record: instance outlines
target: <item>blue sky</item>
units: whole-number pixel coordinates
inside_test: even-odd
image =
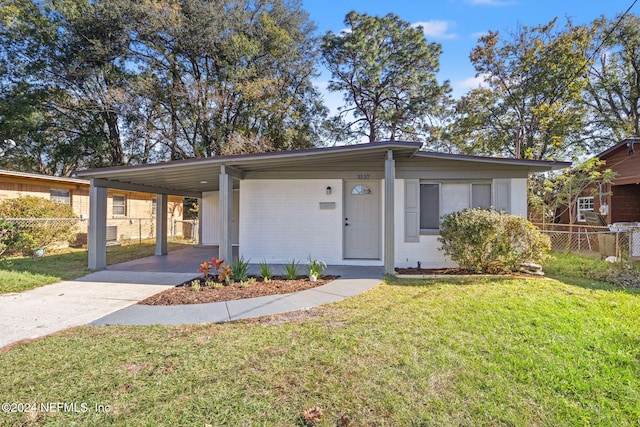
[[[390,12],[413,24],[419,23],[424,27],[427,40],[440,43],[444,49],[440,59],[441,71],[438,76],[440,81],[449,80],[453,89],[454,98],[458,98],[476,84],[474,80],[475,72],[468,58],[471,49],[476,46],[478,37],[487,30],[497,30],[504,34],[514,30],[521,26],[534,26],[547,23],[555,17],[560,17],[560,24],[564,25],[565,17],[570,17],[575,24],[589,23],[603,14],[611,19],[628,9],[634,0],[536,0],[388,0],[357,0],[353,1],[325,0],[302,0],[302,6],[309,14],[311,19],[317,26],[319,36],[329,31],[338,32],[344,28],[344,17],[351,10],[372,15],[383,16]],[[324,92],[325,102],[335,114],[335,108],[341,104],[342,95],[337,93],[332,94]],[[322,90],[331,76],[325,69],[322,75],[315,82]],[[640,14],[640,3],[632,9],[631,13]]]

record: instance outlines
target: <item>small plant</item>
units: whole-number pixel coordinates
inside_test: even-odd
[[[223,282],[225,282],[226,285],[230,285],[233,281],[232,276],[232,269],[230,265],[226,264],[219,270],[218,275],[218,279]]]
[[[309,280],[313,282],[317,281],[317,279],[321,277],[322,273],[327,266],[325,262],[316,260],[312,260],[309,255],[309,262],[307,263],[308,269],[308,274]]]
[[[283,268],[284,275],[286,279],[293,280],[294,280],[298,277],[299,273],[299,264],[294,258],[290,262],[285,264]]]
[[[216,273],[219,271],[220,267],[224,264],[224,260],[213,257],[210,262],[211,265]]]
[[[206,261],[201,264],[199,269],[198,272],[201,273],[202,273],[202,278],[206,280],[209,276],[209,272],[211,268],[212,267],[210,262]]]
[[[233,280],[238,281],[243,281],[247,279],[248,273],[248,266],[249,262],[244,260],[241,256],[240,258],[231,263],[231,272],[232,272],[231,276]]]
[[[216,287],[214,286],[218,283],[213,280],[208,280],[205,282],[205,286],[210,287]]]
[[[242,281],[241,282],[241,286],[242,288],[246,288],[251,286],[255,284],[257,282],[256,278],[252,277],[251,277],[246,280]]]
[[[223,287],[225,285],[222,283],[218,282],[214,282],[213,285],[212,285],[214,289],[219,289]]]
[[[274,276],[274,272],[273,268],[269,265],[267,263],[265,259],[264,261],[260,262],[259,266],[260,274],[264,282],[269,283],[273,276]]]
[[[192,282],[191,280],[190,286],[193,291],[198,292],[201,290],[201,285],[199,280],[193,280]]]

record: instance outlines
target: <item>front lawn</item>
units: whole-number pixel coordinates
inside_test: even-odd
[[[307,312],[228,324],[169,327],[81,327],[11,349],[0,356],[0,402],[32,403],[60,402],[77,403],[78,411],[5,413],[2,420],[9,425],[186,425],[301,426],[303,410],[317,406],[325,413],[319,425],[334,426],[343,415],[355,426],[465,425],[510,426],[638,425],[640,413],[640,296],[620,290],[585,288],[550,279],[491,279],[399,281],[383,284],[360,296]],[[98,404],[109,411],[95,411]]]
[[[87,250],[70,248],[56,251],[41,258],[19,257],[0,259],[0,294],[10,292],[18,292],[56,282],[64,280],[72,280],[90,273],[87,269]],[[155,250],[155,244],[151,242],[144,242],[140,244],[135,244],[124,246],[113,246],[107,248],[107,264],[109,265],[153,255]],[[189,246],[185,243],[169,242],[168,246],[169,251]]]

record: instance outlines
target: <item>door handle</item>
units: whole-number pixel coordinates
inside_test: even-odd
[[[345,223],[345,226],[349,226],[349,223]]]

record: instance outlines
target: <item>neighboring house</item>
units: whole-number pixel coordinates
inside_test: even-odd
[[[23,196],[34,196],[54,200],[71,205],[76,215],[85,219],[89,217],[89,197],[90,181],[84,179],[48,176],[37,174],[0,170],[0,201],[7,198],[15,198]],[[107,215],[109,219],[109,240],[122,240],[155,237],[153,219],[156,215],[156,204],[155,195],[131,191],[114,190],[108,192]],[[179,196],[172,196],[168,204],[168,228],[174,224],[172,220],[181,221],[183,217],[183,198]],[[182,223],[173,230],[169,233],[182,234]],[[79,234],[86,233],[87,222],[80,225]]]
[[[640,139],[633,138],[624,140],[596,156],[606,162],[606,167],[618,173],[611,183],[604,191],[610,194],[601,201],[596,198],[582,198],[581,202],[585,209],[592,207],[596,212],[600,211],[606,218],[608,224],[623,222],[640,222]]]
[[[270,263],[281,263],[295,259],[303,262],[309,257],[332,264],[355,265],[384,265],[386,272],[392,273],[395,266],[415,266],[419,260],[424,267],[452,265],[439,249],[438,235],[440,218],[448,213],[476,206],[495,208],[527,217],[527,178],[530,173],[568,167],[569,163],[467,156],[420,151],[423,144],[414,142],[378,142],[348,146],[233,156],[215,157],[124,167],[115,167],[79,172],[80,177],[92,178],[91,201],[92,218],[89,237],[89,268],[102,269],[106,267],[104,247],[104,228],[108,219],[107,202],[108,188],[158,193],[158,203],[164,203],[169,194],[200,198],[201,244],[218,246],[221,259],[230,259],[235,244],[240,256],[255,263],[265,260]],[[156,254],[166,254],[166,236],[158,235]]]

